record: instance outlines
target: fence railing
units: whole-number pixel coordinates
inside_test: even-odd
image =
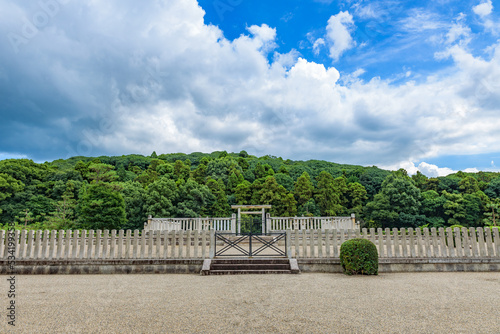
[[[225,231],[236,232],[236,217],[234,214],[233,217],[227,218],[208,218],[210,217],[202,218],[155,218],[149,217],[147,222],[143,228],[147,231],[189,231],[203,231],[215,229],[217,231]]]
[[[145,231],[176,231],[186,230],[196,231],[213,230],[235,233],[241,229],[234,213],[231,218],[156,218],[148,217],[148,221],[144,226]],[[274,232],[284,232],[287,230],[314,230],[319,229],[323,230],[330,229],[355,229],[359,228],[355,221],[355,214],[348,217],[271,217],[268,212],[265,219],[266,224],[265,228],[265,232],[269,233]]]
[[[207,258],[214,255],[215,245],[215,230],[191,231],[152,231],[126,230],[54,231],[16,231],[12,233],[0,230],[0,259],[8,259],[10,255],[18,259],[38,259],[42,260],[59,259],[148,259]],[[380,258],[454,258],[493,257],[500,258],[500,238],[498,229],[480,228],[431,229],[374,229],[338,230],[334,229],[316,230],[286,230],[287,242],[282,241],[276,246],[282,248],[288,257],[299,258],[339,258],[340,247],[344,241],[354,238],[364,238],[370,240],[376,245]]]
[[[500,239],[498,229],[480,228],[462,228],[448,229],[440,228],[409,229],[385,229],[339,230],[307,230],[290,232],[290,238],[288,254],[292,257],[299,258],[338,258],[341,244],[345,241],[354,238],[363,238],[372,241],[377,247],[379,258],[433,258],[484,257],[500,257]]]
[[[206,231],[158,231],[144,232],[127,230],[81,231],[62,230],[58,231],[29,231],[23,230],[14,232],[13,240],[2,230],[0,236],[0,257],[5,259],[13,255],[17,259],[145,259],[152,258],[156,259],[163,258],[205,258],[209,256],[210,232]]]
[[[344,229],[356,229],[359,227],[355,222],[355,217],[354,214],[349,217],[271,217],[267,216],[268,231],[273,232],[291,230],[293,231],[298,230],[322,230],[333,229],[337,230]]]

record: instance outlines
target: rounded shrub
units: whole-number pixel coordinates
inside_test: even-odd
[[[378,275],[378,253],[375,245],[370,240],[357,238],[345,241],[341,246],[340,251],[340,262],[345,274],[352,275],[360,274],[363,275]]]

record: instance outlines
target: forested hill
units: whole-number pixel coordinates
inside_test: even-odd
[[[498,225],[498,207],[500,200],[500,174],[491,172],[467,173],[460,172],[446,177],[428,178],[419,173],[410,177],[402,170],[392,172],[373,167],[338,164],[319,160],[294,161],[272,156],[254,157],[243,151],[239,153],[216,152],[210,153],[173,154],[131,155],[115,157],[77,157],[38,164],[26,159],[0,160],[0,222],[4,228],[10,222],[16,222],[19,228],[46,229],[141,229],[149,214],[155,217],[224,217],[232,215],[231,204],[272,204],[272,216],[335,216],[356,214],[365,227],[445,227],[453,225],[472,226]]]

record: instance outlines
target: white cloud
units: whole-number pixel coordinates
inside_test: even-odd
[[[426,10],[418,9],[414,9],[410,11],[408,16],[403,19],[399,22],[403,30],[411,32],[422,32],[424,31],[441,29],[447,26],[448,24],[442,21],[439,16],[435,13]]]
[[[463,38],[464,39],[465,39],[467,43],[471,32],[471,29],[460,22],[458,22],[453,24],[446,35],[447,39],[446,38],[446,43],[451,44]]]
[[[482,21],[482,25],[484,26],[486,30],[496,35],[500,32],[500,25],[492,19],[490,15],[493,10],[493,6],[491,0],[487,0],[478,5],[473,7],[474,13],[480,17]]]
[[[150,6],[139,6],[129,9],[121,1],[93,2],[69,2],[68,10],[58,16],[48,28],[24,45],[17,55],[8,47],[0,55],[1,72],[0,89],[5,92],[5,106],[16,106],[13,110],[5,109],[1,126],[0,151],[9,152],[51,152],[58,158],[66,154],[85,155],[227,150],[237,152],[243,149],[252,154],[271,154],[294,159],[324,159],[342,163],[388,166],[397,166],[404,162],[414,162],[441,155],[480,154],[497,150],[500,137],[498,118],[500,102],[500,45],[491,46],[491,58],[485,59],[472,55],[464,46],[454,43],[441,53],[442,58],[450,59],[454,65],[446,72],[435,74],[421,81],[396,84],[377,78],[366,81],[360,79],[363,70],[341,76],[338,69],[302,59],[296,51],[283,54],[275,50],[276,30],[266,25],[248,27],[248,33],[233,40],[226,39],[220,29],[204,23],[204,13],[195,0],[173,0]],[[354,44],[347,28],[353,24],[348,12],[342,12],[329,21],[330,32],[325,43],[331,43],[337,56]],[[448,171],[420,163],[417,167],[439,175]],[[0,34],[17,29],[0,20]],[[16,4],[16,11],[23,12],[22,2]],[[272,50],[274,62],[270,63],[267,57]],[[34,120],[20,124],[19,118]]]
[[[394,5],[393,3],[390,4],[378,2],[376,3],[356,3],[352,6],[355,10],[355,15],[363,19],[378,19],[388,14],[386,6],[390,8],[390,7]]]
[[[425,162],[421,162],[418,166],[418,170],[423,174],[429,177],[447,176],[448,175],[454,173],[458,172],[450,168],[444,167],[441,168],[433,164],[429,164]]]
[[[330,46],[329,50],[330,52],[329,56],[335,61],[338,61],[343,52],[355,46],[355,42],[353,40],[350,32],[354,27],[354,23],[352,15],[347,11],[343,11],[335,15],[331,16],[328,21],[326,38]]]
[[[415,175],[419,171],[428,177],[435,177],[446,176],[450,174],[456,173],[459,171],[446,167],[438,167],[437,165],[431,164],[425,162],[421,162],[417,167],[414,162],[410,161],[405,161],[393,165],[383,166],[382,168],[389,170],[397,170],[401,168],[405,169],[408,173],[408,175]]]
[[[313,51],[315,55],[318,55],[320,51],[321,46],[324,46],[325,44],[325,40],[323,38],[319,38],[314,42],[313,47]]]
[[[481,17],[485,17],[491,14],[493,7],[491,0],[486,0],[486,1],[481,3],[481,4],[474,6],[473,9],[474,13]]]

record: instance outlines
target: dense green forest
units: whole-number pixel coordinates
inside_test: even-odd
[[[78,157],[39,164],[27,159],[0,160],[0,223],[5,229],[9,222],[15,222],[18,228],[39,229],[141,229],[149,214],[155,217],[226,217],[231,215],[230,204],[272,204],[271,216],[340,216],[355,213],[363,227],[446,227],[459,224],[466,227],[498,225],[498,211],[500,200],[500,174],[490,172],[468,173],[459,172],[445,177],[429,178],[420,173],[410,176],[403,169],[392,172],[373,167],[345,165],[316,160],[294,161],[272,156],[255,157],[244,152],[230,153],[224,152],[173,154],[131,155],[115,157]]]

